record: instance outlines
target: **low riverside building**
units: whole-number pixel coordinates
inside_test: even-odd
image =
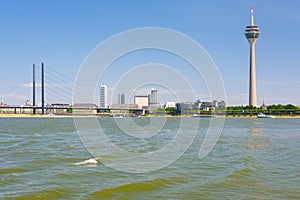
[[[72,113],[75,115],[93,115],[97,114],[97,112],[98,106],[96,104],[92,103],[77,103],[72,106]]]
[[[112,104],[110,108],[110,113],[114,115],[115,114],[122,114],[127,115],[134,114],[140,109],[138,105],[136,104]]]
[[[223,100],[219,102],[215,100],[211,102],[202,102],[198,100],[195,102],[186,102],[176,103],[176,107],[177,113],[181,114],[188,113],[198,113],[202,110],[203,111],[210,111],[221,110],[226,108],[226,104]]]
[[[218,103],[218,108],[225,109],[226,107],[226,102],[225,101],[221,101],[219,102]]]
[[[176,106],[177,113],[181,114],[185,114],[194,113],[198,111],[199,110],[198,105],[198,103],[194,102],[180,102],[182,103],[177,103]]]
[[[167,108],[176,108],[176,102],[167,102],[164,107]]]
[[[199,102],[199,104],[200,110],[209,111],[209,110],[213,110],[213,103],[211,102]]]
[[[51,104],[47,106],[47,112],[50,113],[57,115],[63,115],[68,114],[68,113],[70,110],[70,104],[54,103],[55,104]]]
[[[110,108],[112,110],[126,110],[135,109],[139,109],[139,105],[135,104],[112,104]]]
[[[226,108],[226,104],[225,101],[221,101],[219,102],[216,100],[211,101],[213,102],[202,102],[198,101],[199,105],[199,109],[202,110],[208,111],[215,110],[219,110],[217,109],[221,110]]]

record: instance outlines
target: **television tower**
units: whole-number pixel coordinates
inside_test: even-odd
[[[260,34],[259,29],[257,25],[254,25],[254,21],[253,6],[251,6],[250,19],[250,25],[246,26],[245,35],[245,36],[250,44],[250,69],[249,88],[249,105],[252,106],[256,107],[257,105],[256,85],[256,80],[255,53],[255,43]]]

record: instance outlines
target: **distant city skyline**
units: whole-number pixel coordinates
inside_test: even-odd
[[[132,28],[149,27],[162,27],[177,30],[191,37],[204,47],[217,65],[224,82],[227,97],[226,101],[228,105],[248,105],[249,48],[242,32],[245,25],[249,23],[249,6],[254,4],[256,21],[262,32],[259,42],[256,46],[257,98],[257,105],[266,104],[289,104],[300,105],[300,86],[299,76],[300,72],[298,51],[300,46],[300,41],[297,37],[300,33],[300,2],[296,0],[283,1],[277,0],[257,1],[259,0],[229,2],[225,1],[164,1],[136,2],[132,3],[116,1],[103,2],[93,1],[86,2],[62,1],[11,1],[1,2],[0,11],[1,30],[0,35],[1,48],[0,71],[0,98],[5,103],[22,105],[28,100],[32,100],[32,64],[37,63],[37,75],[40,76],[40,63],[45,61],[45,101],[49,103],[66,103],[72,101],[72,86],[79,68],[83,61],[92,49],[101,42],[113,35]],[[107,91],[112,91],[120,73],[144,61],[161,62],[168,60],[168,64],[189,78],[198,99],[209,101],[209,93],[204,85],[194,85],[195,77],[186,68],[186,64],[164,55],[162,56],[156,52],[145,52],[124,58],[114,64],[115,70],[111,69],[110,77],[105,77],[103,81],[109,86]],[[166,89],[161,91],[160,102],[166,102],[171,96]],[[36,104],[40,103],[40,88],[38,88]],[[56,84],[53,77],[61,81]],[[39,76],[36,85],[40,87]]]

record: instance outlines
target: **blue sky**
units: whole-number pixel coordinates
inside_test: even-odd
[[[80,66],[91,50],[104,40],[115,34],[129,29],[145,27],[160,27],[172,29],[181,32],[194,39],[205,48],[216,64],[222,76],[225,86],[228,105],[246,105],[248,101],[249,45],[244,36],[245,26],[249,24],[249,5],[254,4],[255,22],[260,27],[261,35],[256,44],[257,89],[258,104],[262,104],[263,98],[266,104],[280,103],[285,104],[289,103],[300,105],[300,58],[299,54],[300,44],[300,1],[296,0],[251,0],[228,1],[218,0],[214,1],[200,0],[184,0],[122,1],[94,1],[90,0],[84,1],[65,0],[31,1],[0,0],[0,98],[3,98],[5,103],[14,104],[24,104],[25,99],[31,99],[30,83],[32,78],[31,71],[33,62],[39,65],[44,61],[49,68],[48,81],[54,85],[55,81],[60,84],[48,89],[48,96],[49,102],[68,101],[69,91],[72,83]],[[198,97],[205,99],[205,94],[201,94],[201,89]],[[109,87],[114,87],[108,83]]]

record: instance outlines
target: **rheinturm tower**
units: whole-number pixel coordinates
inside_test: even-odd
[[[254,21],[253,6],[251,6],[250,19],[250,25],[246,26],[245,35],[247,39],[250,44],[250,69],[249,88],[249,105],[256,107],[257,105],[256,85],[256,75],[255,56],[255,43],[260,34],[259,29],[257,25],[254,25]]]

